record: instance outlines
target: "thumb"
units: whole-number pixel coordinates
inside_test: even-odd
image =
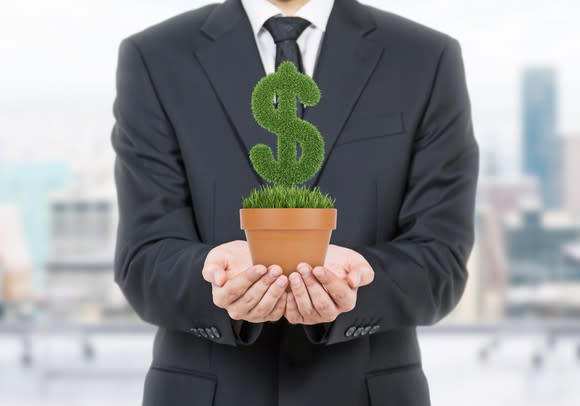
[[[214,271],[214,279],[213,281],[217,286],[222,287],[225,283],[227,278],[226,276],[226,272],[222,267],[218,268]]]
[[[352,288],[356,288],[370,284],[374,278],[374,271],[366,264],[362,262],[355,264],[351,266],[348,274],[348,281]]]
[[[220,287],[225,281],[225,271],[222,267],[217,264],[213,263],[208,263],[210,264],[206,264],[202,271],[203,278],[210,283],[215,283]]]
[[[359,287],[360,286],[361,278],[361,273],[359,269],[355,268],[351,268],[347,276],[347,280],[350,286],[350,287],[354,289]]]

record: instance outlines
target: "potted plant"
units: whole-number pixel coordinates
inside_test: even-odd
[[[296,97],[306,106],[314,106],[320,101],[320,91],[314,80],[307,75],[298,71],[292,61],[283,61],[275,72],[262,77],[254,87],[251,99],[252,113],[258,124],[277,136],[277,160],[273,154],[271,148],[264,144],[256,144],[250,149],[249,157],[254,170],[269,183],[252,190],[249,196],[243,198],[240,213],[240,224],[245,233],[253,263],[266,265],[279,264],[287,275],[296,270],[297,263],[306,262],[313,267],[324,263],[332,231],[336,228],[337,209],[333,207],[336,201],[317,187],[310,188],[299,185],[314,176],[320,168],[324,159],[324,140],[315,125],[297,117]],[[297,143],[301,148],[301,156],[297,160]],[[277,95],[277,106],[273,103]]]

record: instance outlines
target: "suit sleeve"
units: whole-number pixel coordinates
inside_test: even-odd
[[[414,141],[412,162],[408,175],[406,192],[398,216],[398,235],[390,241],[349,247],[364,256],[375,272],[375,280],[369,285],[359,288],[356,307],[350,312],[340,314],[334,322],[317,326],[317,332],[310,326],[305,326],[313,343],[332,344],[361,337],[360,331],[379,333],[389,330],[436,323],[454,308],[462,295],[468,276],[466,266],[474,241],[474,213],[479,154],[473,131],[469,100],[460,45],[452,38],[441,54],[431,92]]]
[[[143,320],[163,328],[184,332],[232,346],[245,343],[234,330],[231,319],[225,310],[215,306],[212,299],[211,284],[204,280],[201,272],[207,253],[218,244],[202,243],[198,234],[191,197],[180,149],[171,125],[160,101],[144,60],[134,40],[127,38],[120,43],[116,76],[116,97],[113,107],[115,122],[110,139],[116,155],[114,170],[118,201],[119,217],[114,263],[114,278],[131,306]]]

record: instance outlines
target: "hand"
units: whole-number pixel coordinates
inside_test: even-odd
[[[288,281],[279,265],[271,265],[268,269],[263,265],[252,265],[250,253],[246,241],[238,240],[220,245],[212,249],[207,255],[202,272],[204,279],[212,284],[212,297],[215,305],[226,310],[231,318],[235,320],[244,320],[255,323],[279,320],[284,313],[287,297],[286,288]]]
[[[329,244],[324,264],[325,267],[331,270],[337,275],[341,277],[347,277],[350,286],[354,288],[370,284],[374,278],[374,271],[366,259],[359,253],[351,249],[333,244]]]
[[[374,272],[366,259],[356,251],[331,244],[328,249],[324,266],[317,266],[313,268],[307,263],[298,264],[298,272],[293,272],[290,276],[291,293],[288,294],[286,308],[284,316],[292,324],[305,324],[309,325],[334,321],[339,314],[350,311],[355,308],[358,287],[370,284],[374,279]]]

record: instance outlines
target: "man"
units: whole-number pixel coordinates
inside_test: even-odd
[[[152,362],[145,381],[143,405],[289,405],[429,405],[429,390],[422,368],[415,326],[435,323],[455,308],[467,280],[466,264],[473,242],[474,197],[478,173],[478,147],[474,138],[460,46],[455,38],[353,0],[228,0],[184,13],[124,39],[120,44],[112,142],[117,155],[115,169],[120,215],[115,263],[115,279],[140,317],[158,326]],[[292,60],[318,83],[322,97],[318,105],[304,109],[302,118],[316,125],[325,139],[326,157],[320,172],[304,185],[317,186],[335,198],[339,216],[324,266],[302,263],[288,279],[277,265],[253,265],[239,222],[241,199],[262,182],[247,158],[249,149],[257,143],[269,143],[275,152],[276,136],[260,128],[251,115],[250,98],[254,84],[284,59]]]

